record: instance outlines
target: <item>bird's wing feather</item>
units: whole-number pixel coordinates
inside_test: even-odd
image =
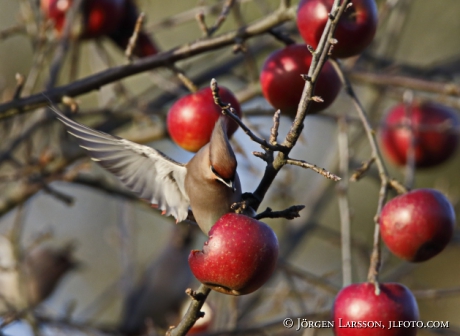
[[[165,215],[172,215],[179,221],[185,220],[188,214],[189,200],[184,186],[186,171],[185,166],[172,160],[159,151],[147,146],[140,145],[130,141],[95,130],[69,119],[57,110],[53,108],[59,120],[68,127],[68,132],[76,138],[80,146],[87,150],[92,159],[119,178],[127,187],[141,198],[147,199],[161,209]]]

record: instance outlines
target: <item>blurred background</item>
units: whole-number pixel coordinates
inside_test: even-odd
[[[206,237],[187,222],[176,225],[172,217],[165,217],[145,203],[136,199],[109,174],[88,159],[54,119],[46,117],[46,107],[0,120],[0,294],[3,335],[95,335],[160,334],[179,321],[181,308],[189,302],[185,289],[199,286],[188,268],[187,257],[191,249],[201,249]],[[207,301],[211,308],[209,334],[243,333],[296,334],[294,330],[284,330],[281,321],[287,317],[327,320],[336,293],[342,286],[342,267],[337,183],[301,167],[285,166],[273,183],[260,208],[283,209],[300,203],[307,206],[296,220],[264,219],[277,233],[280,243],[280,258],[277,269],[269,282],[256,292],[242,297],[230,297],[212,291]],[[435,101],[459,109],[460,75],[459,0],[379,0],[380,21],[375,39],[362,55],[345,61],[344,66],[373,124],[377,129],[385,111],[402,101],[408,91],[415,99]],[[59,55],[60,41],[52,26],[46,24],[35,0],[0,0],[0,93],[3,104],[14,99],[18,73],[26,78],[21,97],[43,92],[46,87],[58,87],[128,62],[123,52],[107,38],[70,41],[58,73],[50,85],[52,63]],[[75,97],[81,115],[79,122],[157,148],[179,162],[187,162],[193,155],[174,144],[166,133],[165,120],[168,109],[174,101],[188,92],[176,74],[168,68],[157,68],[105,85],[98,90]],[[263,34],[244,41],[245,52],[235,53],[231,46],[201,53],[175,64],[199,87],[206,87],[212,78],[233,91],[241,102],[245,123],[260,136],[268,139],[274,110],[262,96],[259,81],[259,72],[266,57],[284,45],[272,36]],[[381,280],[404,283],[416,296],[422,321],[449,321],[450,329],[419,329],[419,335],[460,335],[460,268],[457,260],[460,256],[458,223],[453,240],[441,254],[426,262],[411,264],[394,257],[384,246]],[[342,91],[335,102],[321,114],[307,117],[301,138],[291,157],[309,161],[340,176],[337,117],[347,115],[350,173],[371,155],[369,144],[352,103]],[[209,25],[216,21],[226,1],[139,1],[135,3],[146,16],[143,27],[163,52],[204,37],[195,16],[203,12]],[[347,193],[351,218],[353,282],[366,282],[380,182],[374,166],[362,180],[349,183]],[[449,198],[458,214],[460,195],[459,180],[460,154],[457,150],[453,158],[439,166],[415,172],[414,188],[428,187],[438,189]],[[245,192],[254,191],[263,175],[266,163],[250,154],[261,149],[239,129],[231,141],[238,160],[238,172]],[[215,37],[275,13],[280,4],[274,0],[238,0]],[[403,83],[383,83],[358,75],[368,73],[394,75],[424,80],[428,83],[451,85],[452,90],[422,89]],[[301,43],[294,19],[276,28]],[[387,161],[390,176],[405,182],[405,169]],[[279,139],[284,139],[292,120],[282,115]],[[303,335],[333,335],[330,329],[305,329]],[[298,2],[292,0],[293,14]],[[44,265],[45,273],[36,265]]]

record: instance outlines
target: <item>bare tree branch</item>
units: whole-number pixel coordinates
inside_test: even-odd
[[[196,41],[152,56],[139,59],[130,64],[114,67],[63,86],[58,87],[31,96],[0,104],[0,119],[4,119],[44,106],[48,103],[47,97],[54,102],[60,102],[64,96],[73,97],[97,90],[103,86],[113,82],[145,71],[152,70],[159,67],[166,67],[178,61],[192,57],[196,55],[228,46],[234,44],[237,39],[245,40],[266,33],[271,29],[293,18],[294,8],[283,9],[281,8],[260,20],[243,28],[216,37],[201,39]]]

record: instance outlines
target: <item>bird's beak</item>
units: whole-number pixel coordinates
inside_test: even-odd
[[[225,185],[233,190],[234,193],[236,191],[236,187],[234,186],[234,182],[231,180],[224,180],[223,178],[219,177],[216,178]]]

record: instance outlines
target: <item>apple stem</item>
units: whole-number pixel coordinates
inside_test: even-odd
[[[380,295],[381,291],[380,288],[380,284],[376,281],[375,283],[374,281],[375,290],[374,292],[376,296]]]
[[[186,76],[185,72],[181,69],[174,65],[172,65],[171,67],[170,65],[170,70],[172,70],[177,76],[181,81],[186,88],[192,93],[194,93],[198,92],[199,89],[198,88],[189,77]]]

